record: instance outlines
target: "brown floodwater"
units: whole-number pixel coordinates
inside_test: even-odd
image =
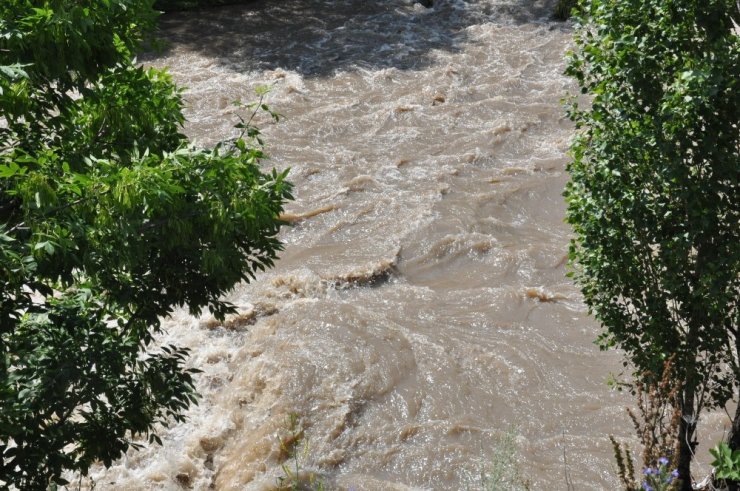
[[[179,313],[166,322],[165,340],[190,347],[202,398],[185,423],[163,431],[164,446],[132,452],[106,472],[96,469],[97,489],[167,489],[268,490],[285,474],[279,439],[288,437],[288,415],[295,414],[303,431],[300,468],[315,473],[327,489],[381,490],[482,489],[481,472],[491,467],[501,436],[516,430],[517,464],[535,490],[567,490],[567,474],[577,490],[618,489],[607,434],[631,439],[632,431],[624,410],[631,398],[607,387],[608,374],[622,371],[620,354],[599,352],[593,342],[599,331],[570,280],[565,277],[569,227],[563,223],[566,150],[573,130],[559,101],[573,85],[562,73],[572,27],[549,19],[553,1],[436,0],[433,9],[404,0],[273,0],[162,17],[160,34],[170,45],[162,54],[143,58],[149,65],[168,66],[177,83],[187,87],[187,134],[204,146],[235,135],[236,100],[253,101],[256,86],[272,86],[265,102],[284,116],[277,125],[258,115],[270,158],[264,167],[290,168],[296,199],[286,208],[292,224],[281,233],[286,248],[275,268],[229,294],[241,313],[224,324]]]

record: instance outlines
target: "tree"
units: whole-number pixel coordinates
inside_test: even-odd
[[[285,173],[262,173],[257,165],[262,155],[257,130],[242,122],[242,137],[207,150],[191,147],[180,129],[183,122],[181,94],[164,71],[137,67],[131,59],[156,20],[151,0],[4,0],[0,5],[0,352],[0,488],[45,489],[52,483],[62,483],[65,469],[84,473],[97,460],[109,465],[132,445],[134,435],[148,435],[150,442],[160,440],[153,431],[155,425],[183,419],[183,411],[195,402],[192,371],[185,368],[186,350],[172,346],[152,347],[162,317],[185,304],[194,315],[207,307],[220,319],[234,308],[219,298],[237,282],[253,278],[256,271],[271,266],[281,246],[276,237],[281,223],[278,216],[291,191]]]
[[[567,218],[576,233],[569,252],[576,277],[590,310],[606,329],[598,340],[602,348],[620,347],[638,375],[644,373],[661,374],[663,362],[674,356],[675,381],[679,384],[681,420],[677,436],[680,446],[676,460],[684,489],[691,489],[690,468],[697,420],[704,409],[724,406],[738,389],[739,361],[740,273],[740,43],[731,18],[739,14],[734,0],[585,0],[579,5],[575,42],[566,73],[574,77],[589,101],[580,105],[574,100],[568,112],[578,129],[571,148],[570,181],[566,188]],[[740,412],[734,421],[733,446],[739,448]]]

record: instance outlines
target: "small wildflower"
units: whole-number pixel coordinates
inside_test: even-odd
[[[649,467],[644,469],[643,472],[645,479],[642,483],[642,491],[667,491],[678,476],[678,471],[674,470],[669,473],[668,471],[669,459],[662,457],[658,459],[656,467]]]

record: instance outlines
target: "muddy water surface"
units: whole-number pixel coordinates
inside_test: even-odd
[[[164,432],[165,445],[130,454],[110,471],[96,474],[99,489],[271,489],[283,472],[279,437],[286,438],[288,414],[298,415],[308,446],[300,467],[318,474],[328,489],[479,489],[481,475],[501,435],[517,427],[520,467],[535,489],[566,489],[566,470],[578,489],[616,489],[606,434],[630,435],[624,409],[629,399],[607,389],[607,375],[621,368],[618,354],[598,352],[592,342],[598,333],[576,290],[564,276],[569,229],[563,222],[566,149],[572,130],[558,101],[571,86],[562,74],[570,27],[549,21],[551,5],[546,2],[487,0],[437,0],[431,9],[399,0],[360,1],[280,0],[163,17],[161,35],[171,43],[166,52],[145,62],[170,67],[175,80],[188,88],[188,134],[205,145],[234,132],[234,100],[252,101],[255,86],[272,85],[267,102],[285,117],[277,125],[258,115],[273,166],[290,169],[296,196],[285,216],[294,223],[281,235],[287,246],[276,268],[229,295],[241,313],[224,324],[178,314],[168,323],[167,340],[193,348],[192,364],[204,370],[197,383],[203,398],[186,423]]]

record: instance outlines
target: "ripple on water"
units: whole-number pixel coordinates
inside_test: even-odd
[[[277,124],[258,118],[271,158],[266,164],[290,169],[296,197],[283,216],[286,248],[275,268],[229,294],[239,313],[222,323],[206,317],[194,321],[180,312],[167,321],[162,340],[192,348],[191,364],[204,371],[196,380],[202,401],[189,412],[189,420],[162,432],[165,445],[130,453],[106,473],[96,468],[97,489],[272,489],[283,472],[280,439],[290,438],[287,415],[297,414],[309,448],[301,466],[318,474],[330,489],[461,489],[474,484],[498,437],[516,426],[523,467],[535,490],[563,487],[564,453],[575,485],[584,489],[616,489],[607,434],[629,435],[624,395],[610,392],[603,382],[609,373],[620,369],[618,353],[600,354],[592,342],[597,334],[576,290],[564,277],[569,230],[563,222],[566,147],[572,131],[559,102],[570,83],[562,74],[570,27],[548,21],[553,1],[435,0],[432,10],[405,0],[288,0],[259,2],[163,17],[161,33],[171,44],[162,57],[145,57],[148,63],[170,66],[175,80],[188,88],[187,133],[205,145],[233,134],[234,100],[249,100],[256,85],[272,85],[266,102],[285,117]]]

